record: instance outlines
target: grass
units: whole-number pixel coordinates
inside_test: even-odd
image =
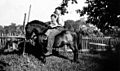
[[[106,70],[113,71],[115,68],[115,71],[117,71],[116,66],[118,66],[117,63],[119,63],[115,60],[116,58],[114,56],[116,55],[112,55],[112,59],[110,55],[108,58],[107,56],[109,55],[105,56],[106,55],[102,56],[98,54],[93,55],[91,54],[86,54],[82,53],[84,54],[79,54],[79,63],[75,63],[70,61],[66,59],[61,58],[53,56],[50,56],[46,58],[46,63],[44,64],[39,60],[33,56],[31,55],[26,55],[25,57],[21,55],[20,56],[16,54],[1,55],[0,58],[0,71],[108,71]],[[60,53],[67,57],[72,58],[72,54],[70,53]],[[113,59],[114,58],[114,61]]]

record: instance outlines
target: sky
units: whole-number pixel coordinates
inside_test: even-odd
[[[62,0],[0,0],[0,25],[4,26],[6,25],[10,25],[12,23],[16,23],[18,25],[22,25],[23,23],[24,17],[24,13],[27,13],[27,17],[28,17],[28,13],[30,4],[31,4],[31,10],[30,17],[29,21],[35,20],[39,20],[45,22],[50,21],[50,16],[54,11],[56,7],[60,6],[60,5],[62,2]],[[85,6],[86,6],[85,2],[84,4],[85,0],[78,0],[78,4],[73,4],[69,3],[68,8],[69,13],[64,16],[64,19],[67,20],[76,20],[80,19],[79,15],[74,11],[77,9],[82,9],[84,5]]]

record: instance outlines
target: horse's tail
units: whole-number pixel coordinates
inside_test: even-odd
[[[82,35],[81,36],[80,32],[76,32],[77,36],[77,42],[78,48],[79,50],[83,47],[81,47]]]
[[[73,49],[74,57],[74,61],[77,61],[78,59],[78,52],[79,54],[78,45],[78,40],[79,42],[78,38],[79,38],[76,32],[73,32],[73,35],[72,33],[74,40],[73,39],[74,45],[74,51]]]
[[[79,39],[78,41],[79,37],[77,33],[78,32],[75,32],[74,37],[74,41],[77,48],[78,50],[78,45],[79,41]]]

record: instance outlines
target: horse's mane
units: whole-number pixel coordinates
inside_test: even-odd
[[[43,34],[50,28],[49,24],[43,22],[38,20],[34,20],[29,22],[28,22],[25,28],[26,33],[26,37],[29,37],[30,39],[30,37],[33,32],[37,34],[38,35],[39,34]]]
[[[37,20],[33,20],[33,21],[27,23],[26,27],[29,25],[37,25],[38,27],[38,25],[46,27],[50,26],[45,23],[41,21]]]

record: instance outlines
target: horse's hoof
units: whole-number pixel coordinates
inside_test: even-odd
[[[52,54],[57,55],[59,54],[59,52],[55,50],[52,50]]]
[[[71,63],[81,63],[77,60],[71,60]]]
[[[45,58],[43,61],[42,59],[42,63],[45,64],[46,62]]]
[[[75,63],[81,63],[79,61],[75,61]]]

